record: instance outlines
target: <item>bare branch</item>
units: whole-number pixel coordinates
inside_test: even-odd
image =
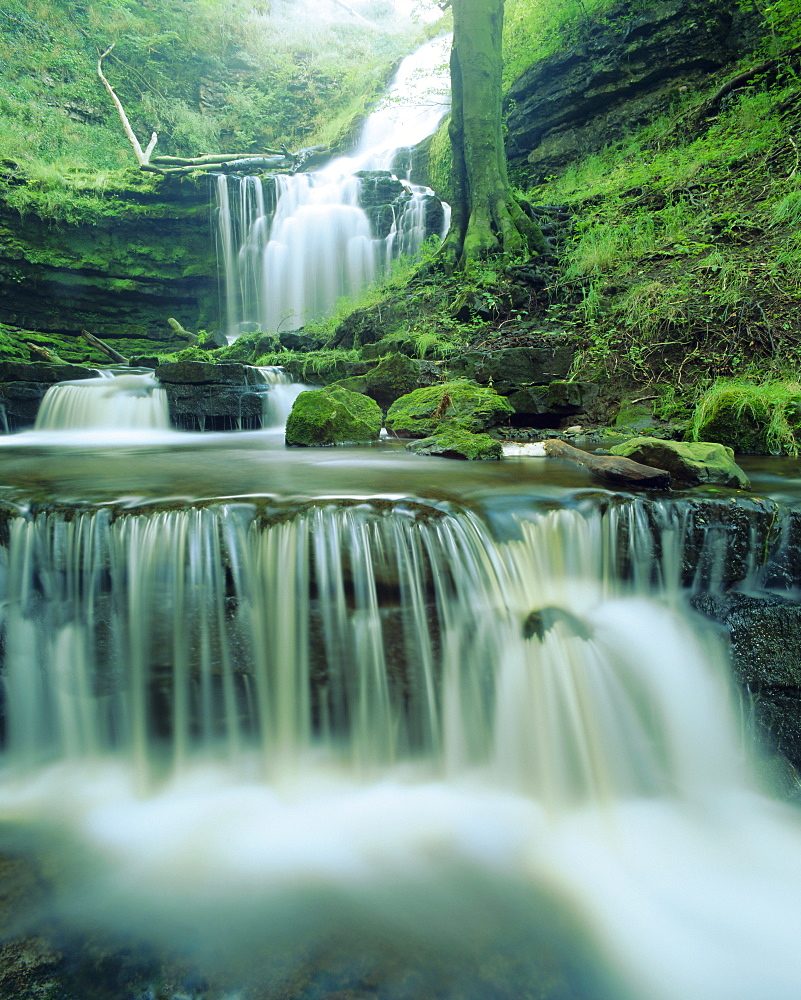
[[[98,76],[112,100],[115,106],[126,134],[133,148],[138,162],[140,166],[147,165],[157,141],[157,133],[153,133],[147,148],[143,151],[139,142],[131,126],[122,104],[110,83],[103,73],[102,64],[103,59],[110,54],[114,47],[114,42],[98,57],[97,70]]]

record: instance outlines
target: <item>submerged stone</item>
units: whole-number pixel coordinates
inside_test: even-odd
[[[486,434],[476,434],[453,425],[446,425],[434,435],[413,441],[406,445],[407,450],[415,454],[472,460],[497,460],[503,457],[502,444]]]
[[[382,424],[382,411],[374,400],[362,394],[350,391],[340,386],[333,386],[322,389],[302,392],[295,401],[286,426],[286,444],[292,446],[322,446],[353,443],[366,443],[378,440]]]
[[[465,431],[480,432],[498,424],[514,412],[513,407],[492,388],[479,386],[466,379],[458,379],[432,386],[418,389],[396,400],[389,408],[386,421],[387,429],[399,437],[427,437],[440,432],[443,424],[451,424]]]
[[[690,485],[707,484],[718,484],[747,490],[751,486],[748,478],[741,468],[735,463],[732,449],[715,442],[677,442],[648,437],[637,437],[609,449],[611,453],[666,470],[677,480]]]

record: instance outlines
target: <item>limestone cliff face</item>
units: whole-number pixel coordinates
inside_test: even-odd
[[[76,197],[75,203],[62,210],[60,219],[51,217],[35,202],[20,213],[7,202],[10,186],[2,185],[0,203],[0,324],[68,336],[87,330],[115,345],[123,353],[141,353],[151,347],[173,348],[186,345],[175,341],[166,319],[173,316],[192,331],[213,323],[217,308],[216,257],[210,227],[208,180],[178,182],[173,180],[143,182],[134,170],[128,187],[120,183],[105,198]]]
[[[644,11],[640,0],[623,0],[602,21],[589,28],[582,42],[535,64],[514,83],[506,98],[508,130],[507,153],[511,164],[520,167],[534,183],[565,167],[569,162],[621,139],[629,131],[660,115],[682,96],[681,86],[694,87],[709,74],[732,62],[753,45],[754,24],[737,12],[736,5],[725,0],[666,0],[648,5]]]

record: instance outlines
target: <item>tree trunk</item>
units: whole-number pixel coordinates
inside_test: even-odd
[[[509,184],[502,132],[502,54],[503,0],[453,0],[454,38],[451,54],[452,109],[449,130],[452,148],[454,201],[451,227],[442,252],[447,264],[463,266],[469,261],[496,252],[540,251],[546,247],[542,233],[517,202]]]

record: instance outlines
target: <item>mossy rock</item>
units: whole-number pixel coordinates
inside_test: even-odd
[[[617,414],[614,420],[614,428],[627,429],[631,431],[640,432],[650,429],[654,422],[654,416],[652,407],[628,401],[622,400]]]
[[[377,403],[367,396],[336,386],[306,391],[298,396],[287,421],[285,441],[287,445],[309,447],[371,442],[379,439],[382,423],[382,413]]]
[[[501,443],[486,434],[477,434],[463,429],[455,425],[445,425],[435,435],[413,441],[406,445],[406,449],[415,454],[437,456],[470,460],[500,460],[503,456]]]
[[[498,424],[512,414],[514,410],[507,400],[490,388],[482,387],[467,379],[456,379],[433,386],[418,389],[396,400],[389,408],[386,421],[387,429],[399,437],[428,437],[439,432],[446,425],[454,425],[466,431],[480,432]]]
[[[637,437],[609,449],[612,454],[632,459],[641,463],[668,471],[674,479],[689,485],[706,484],[718,484],[747,490],[750,486],[748,478],[740,467],[735,463],[733,450],[719,443],[707,442],[677,442],[648,437]]]
[[[375,400],[384,411],[399,398],[414,391],[418,386],[420,374],[420,363],[400,353],[394,353],[383,358],[364,375],[354,376],[339,381],[335,384],[351,391],[365,394]]]

